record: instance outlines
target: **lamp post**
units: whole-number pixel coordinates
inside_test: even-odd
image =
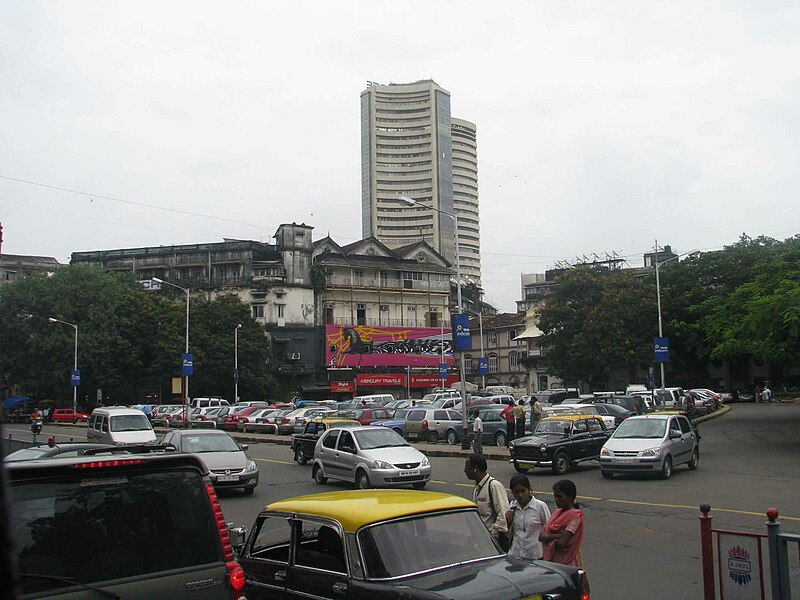
[[[414,206],[438,212],[451,218],[454,223],[455,251],[457,286],[457,291],[458,313],[463,314],[462,301],[462,287],[459,252],[459,241],[458,220],[455,212],[451,213],[435,207],[421,204],[417,201],[405,195],[402,195],[398,198],[407,205],[412,207]],[[466,382],[465,376],[464,353],[461,350],[460,367],[461,393],[462,403],[462,449],[467,450],[469,448],[467,410],[466,390],[465,386]]]
[[[238,323],[234,330],[234,349],[235,353],[234,376],[235,391],[234,396],[234,403],[237,404],[239,400],[238,391],[239,374],[238,367],[238,331],[242,328],[242,324]]]
[[[480,312],[472,311],[464,308],[464,312],[478,316],[479,322],[480,348],[480,358],[483,359],[484,357],[484,345],[482,323],[482,315]],[[481,389],[485,389],[485,375],[481,372]],[[480,360],[479,362],[479,370],[480,368]]]
[[[658,328],[659,337],[663,337],[662,313],[661,304],[660,279],[659,272],[660,267],[670,262],[678,259],[684,256],[688,256],[692,257],[698,255],[699,251],[696,250],[671,257],[663,261],[654,261],[657,292]],[[664,362],[660,362],[661,393],[663,398],[665,391],[665,369]],[[658,245],[656,239],[656,250],[658,250]]]
[[[185,322],[185,345],[184,354],[189,355],[189,318],[190,296],[190,290],[153,276],[151,280],[156,283],[168,285],[183,291],[186,295]],[[187,406],[189,398],[188,388],[189,382],[188,374],[182,373],[182,403],[183,407],[182,411],[183,423],[183,427],[187,426],[188,417],[187,410]]]
[[[50,317],[48,320],[51,323],[61,323],[69,326],[74,329],[74,348],[73,373],[70,378],[73,389],[73,401],[72,406],[73,410],[73,414],[77,414],[77,390],[79,379],[79,374],[77,368],[78,346],[78,325],[73,323],[68,322]],[[78,377],[77,381],[73,378],[77,376]]]

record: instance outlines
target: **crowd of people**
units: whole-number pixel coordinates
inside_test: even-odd
[[[570,480],[559,480],[553,486],[553,499],[556,508],[552,513],[545,502],[535,497],[528,476],[519,473],[512,477],[509,485],[514,499],[510,502],[504,485],[489,474],[485,457],[480,454],[474,454],[466,459],[464,470],[466,477],[474,482],[473,500],[487,529],[498,544],[508,555],[519,559],[534,560],[541,559],[568,565],[583,567],[581,552],[584,535],[584,514],[576,500],[577,492],[575,484]]]

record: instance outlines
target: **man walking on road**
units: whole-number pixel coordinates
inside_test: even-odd
[[[543,410],[541,404],[535,396],[532,396],[530,400],[531,411],[530,418],[530,424],[531,434],[535,431],[537,426],[543,415]]]
[[[508,530],[508,524],[506,518],[506,514],[509,509],[508,495],[502,483],[490,476],[487,472],[487,463],[485,457],[481,455],[472,455],[466,459],[464,474],[475,483],[472,498],[477,506],[478,513],[491,534],[504,550],[508,550],[508,539],[505,535]]]

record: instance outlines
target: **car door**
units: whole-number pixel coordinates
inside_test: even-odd
[[[600,451],[605,442],[608,438],[607,430],[603,425],[602,418],[593,418],[587,420],[591,442],[588,452],[586,457],[592,459],[599,457]]]
[[[355,481],[355,468],[357,457],[357,448],[354,437],[350,431],[343,429],[340,434],[335,453],[337,464],[337,470],[340,478],[350,481]]]
[[[571,440],[568,449],[570,456],[572,460],[582,460],[586,458],[590,455],[590,450],[592,441],[587,421],[584,419],[573,421],[571,431]]]
[[[260,514],[239,558],[240,563],[246,574],[247,597],[256,600],[275,600],[285,598],[286,592],[286,584],[289,574],[289,563],[292,540],[292,523],[289,515],[278,513],[265,513]]]
[[[345,600],[350,597],[347,563],[341,530],[336,523],[322,519],[305,516],[296,516],[292,521],[293,536],[292,541],[292,559],[286,584],[286,598],[313,598],[331,600]]]
[[[432,411],[433,422],[429,424],[429,429],[435,430],[439,436],[443,435],[449,423],[448,414],[446,410],[442,409],[439,409]]]
[[[315,447],[315,456],[322,464],[324,472],[326,476],[338,476],[339,468],[336,447],[340,430],[336,429],[332,429],[325,433],[321,440]]]
[[[681,453],[679,462],[682,463],[689,462],[691,459],[693,450],[696,442],[695,435],[689,422],[684,416],[676,416],[674,419],[681,432]]]
[[[483,425],[482,443],[490,445],[494,443],[495,436],[501,429],[505,432],[505,420],[500,417],[500,411],[480,411],[480,415]]]
[[[667,447],[667,451],[672,457],[673,461],[673,465],[678,465],[689,460],[689,455],[691,444],[687,444],[680,426],[678,416],[674,416],[669,419],[667,435],[665,443]]]

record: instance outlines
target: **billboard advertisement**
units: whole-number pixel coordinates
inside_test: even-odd
[[[453,364],[451,329],[427,328],[340,325],[327,325],[326,330],[326,362],[328,367],[366,367],[376,366],[407,367],[438,367],[440,363]],[[441,359],[444,350],[444,360]]]

